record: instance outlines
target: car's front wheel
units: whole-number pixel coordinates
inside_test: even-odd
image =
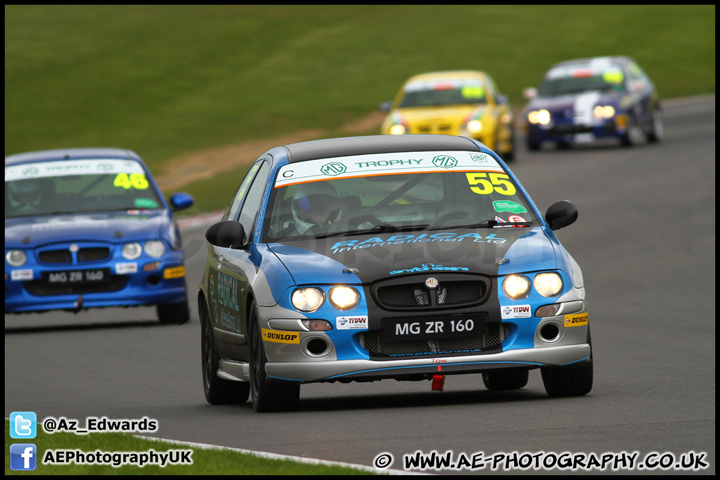
[[[220,356],[214,342],[213,329],[211,319],[205,303],[201,302],[200,306],[202,368],[204,392],[207,401],[211,404],[217,405],[222,404],[242,403],[246,402],[249,396],[249,383],[233,381],[228,380],[218,377],[217,373],[219,368]]]
[[[280,383],[269,382],[265,368],[267,358],[263,344],[261,330],[258,324],[258,316],[255,302],[253,301],[248,323],[250,342],[250,389],[253,406],[257,412],[267,412],[291,410],[297,407],[299,400],[300,384],[286,382]]]
[[[588,359],[581,362],[577,365],[572,365],[560,367],[545,367],[541,368],[541,372],[544,386],[548,395],[552,397],[581,396],[589,393],[592,388],[593,382],[593,365],[592,346],[589,326],[587,340],[591,348],[590,355]]]
[[[664,127],[661,110],[657,108],[653,110],[651,123],[650,130],[647,134],[647,139],[649,143],[655,143],[661,141],[664,135]]]

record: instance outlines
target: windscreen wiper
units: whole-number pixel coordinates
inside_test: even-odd
[[[430,227],[429,230],[435,230],[456,228],[492,228],[500,226],[503,227],[510,227],[521,226],[523,227],[532,225],[532,222],[499,222],[493,219],[494,220],[485,220],[485,221],[473,224],[459,225],[454,225],[440,226]]]
[[[334,236],[346,236],[369,233],[392,233],[402,231],[423,230],[429,227],[429,224],[398,225],[388,224],[378,224],[370,228],[327,233],[315,235],[314,238],[319,239]]]

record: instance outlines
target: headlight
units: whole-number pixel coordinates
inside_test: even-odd
[[[322,304],[324,300],[324,295],[323,291],[317,288],[301,288],[294,291],[292,294],[291,300],[294,307],[300,311],[307,312],[312,312],[318,309]]]
[[[518,275],[513,275],[506,278],[505,279],[502,286],[505,293],[512,299],[521,299],[527,297],[529,294],[531,286],[531,282],[527,277]]]
[[[593,113],[596,118],[612,118],[615,113],[615,109],[611,106],[601,106],[599,105],[594,108]]]
[[[350,310],[356,306],[360,299],[360,295],[354,288],[341,286],[332,288],[329,293],[329,299],[331,304],[336,308],[340,310]]]
[[[481,121],[476,119],[477,120],[472,120],[467,123],[467,129],[469,133],[474,134],[481,132],[483,128],[482,122]]]
[[[542,295],[546,297],[550,297],[555,296],[562,291],[563,285],[562,278],[556,273],[541,273],[536,275],[533,282],[536,290]]]
[[[9,264],[14,267],[18,267],[24,265],[27,260],[26,254],[21,250],[9,250],[6,255],[6,259]]]
[[[127,259],[132,260],[136,259],[140,256],[142,252],[142,248],[139,243],[129,243],[122,246],[122,256]]]
[[[390,127],[389,132],[392,135],[401,135],[406,133],[406,127],[401,124],[395,124]]]
[[[161,241],[149,241],[145,243],[144,249],[145,253],[151,257],[155,257],[156,258],[162,256],[165,251],[165,244]]]
[[[545,125],[549,123],[551,118],[549,111],[543,109],[539,111],[532,111],[528,113],[528,121],[533,124],[541,124]]]

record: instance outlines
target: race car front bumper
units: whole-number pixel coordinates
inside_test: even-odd
[[[283,362],[267,363],[265,367],[269,380],[286,381],[305,383],[336,380],[341,381],[367,380],[422,375],[445,375],[465,373],[478,373],[497,369],[520,368],[535,368],[549,366],[568,366],[590,360],[591,348],[589,344],[570,345],[538,348],[520,349],[488,354],[378,361],[364,359],[321,362]]]

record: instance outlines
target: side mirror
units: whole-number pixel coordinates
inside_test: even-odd
[[[499,93],[496,97],[496,103],[499,105],[504,105],[509,103],[507,96],[500,94]]]
[[[523,89],[523,94],[522,94],[525,99],[530,100],[534,99],[537,95],[537,89],[532,87],[531,87]]]
[[[572,202],[565,200],[561,200],[552,204],[547,210],[545,215],[545,219],[553,231],[570,225],[576,221],[578,217],[578,211],[576,207]]]
[[[392,101],[388,101],[381,103],[379,106],[379,110],[386,113],[390,111],[392,107]]]
[[[244,246],[243,242],[245,234],[243,225],[236,221],[229,220],[216,223],[209,227],[205,234],[207,241],[212,245],[224,248],[240,249]]]
[[[191,207],[194,202],[194,198],[190,195],[186,193],[182,192],[174,193],[170,198],[170,203],[174,211],[184,210]]]

